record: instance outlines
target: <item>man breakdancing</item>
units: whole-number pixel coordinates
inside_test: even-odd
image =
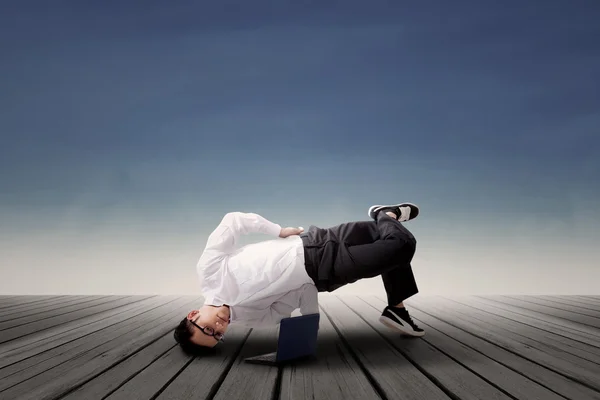
[[[175,329],[174,337],[186,352],[193,353],[213,347],[223,339],[229,324],[240,324],[251,327],[278,323],[299,308],[301,315],[319,313],[317,292],[330,292],[361,279],[382,276],[388,302],[379,319],[381,323],[406,335],[423,337],[424,331],[415,325],[402,302],[418,292],[411,265],[416,246],[416,238],[401,224],[418,216],[419,210],[415,204],[403,203],[395,205],[376,205],[369,208],[368,215],[373,220],[347,223],[324,229],[312,225],[306,233],[302,228],[282,227],[254,213],[233,212],[226,214],[216,229],[211,233],[197,266],[205,301],[201,308],[190,312]],[[238,237],[251,233],[261,233],[279,238],[236,248]]]

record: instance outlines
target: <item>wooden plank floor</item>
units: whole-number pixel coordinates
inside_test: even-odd
[[[213,356],[189,357],[182,352],[173,339],[172,330],[188,311],[202,304],[202,297],[150,296],[0,296],[0,400],[89,399],[217,399],[301,400],[306,399],[479,399],[600,400],[600,296],[468,296],[460,297],[418,296],[405,302],[415,322],[426,330],[426,335],[419,339],[402,337],[377,322],[386,299],[382,296],[340,296],[323,293],[320,297],[321,317],[317,359],[278,368],[244,363],[244,357],[275,351],[278,327],[251,329],[231,326],[225,341]]]

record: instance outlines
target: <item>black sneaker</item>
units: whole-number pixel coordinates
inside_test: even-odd
[[[417,217],[419,213],[419,208],[415,204],[409,203],[402,203],[394,205],[374,205],[369,208],[368,213],[369,217],[377,221],[377,216],[381,211],[386,212],[390,211],[397,215],[397,220],[401,222],[405,222],[413,219]]]
[[[405,308],[397,307],[387,306],[378,320],[387,327],[397,330],[406,335],[418,337],[424,336],[425,332],[414,323],[408,312]]]

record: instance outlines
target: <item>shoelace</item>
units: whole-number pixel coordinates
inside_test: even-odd
[[[409,322],[414,328],[418,328],[418,325],[415,323],[414,322],[410,316],[409,314]]]
[[[399,218],[397,219],[401,222],[405,222],[409,220],[410,218],[410,214],[411,210],[409,206],[404,206],[406,207],[399,207],[400,212],[401,214]]]
[[[401,318],[407,322],[414,328],[418,328],[418,325],[414,323],[408,311],[409,310],[404,309],[403,312],[400,313]]]
[[[408,322],[415,328],[418,328],[418,325],[415,323],[414,322],[411,317],[409,313],[408,312],[407,310],[406,313],[406,317],[408,318]]]

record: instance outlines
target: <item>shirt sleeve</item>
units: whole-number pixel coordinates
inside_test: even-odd
[[[259,309],[251,307],[238,306],[232,307],[233,312],[232,317],[232,322],[249,327],[259,327],[279,324],[282,319],[290,317],[292,312],[294,311],[294,307],[283,301],[277,301],[265,309]]]
[[[229,253],[235,248],[241,235],[246,235],[252,233],[262,233],[272,236],[279,237],[281,230],[281,226],[272,222],[261,216],[255,213],[232,212],[225,215],[220,223],[217,227],[210,235],[207,241],[205,252]]]
[[[301,288],[300,301],[300,311],[302,315],[306,315],[319,313],[318,298],[318,290],[314,285],[310,284],[306,284]]]
[[[244,306],[236,306],[232,308],[232,321],[249,327],[258,327],[278,324],[282,319],[290,317],[292,313],[299,308],[302,315],[319,313],[318,300],[318,292],[315,286],[311,284],[306,284],[297,290],[289,292],[274,299],[272,303],[267,307],[259,308]]]

